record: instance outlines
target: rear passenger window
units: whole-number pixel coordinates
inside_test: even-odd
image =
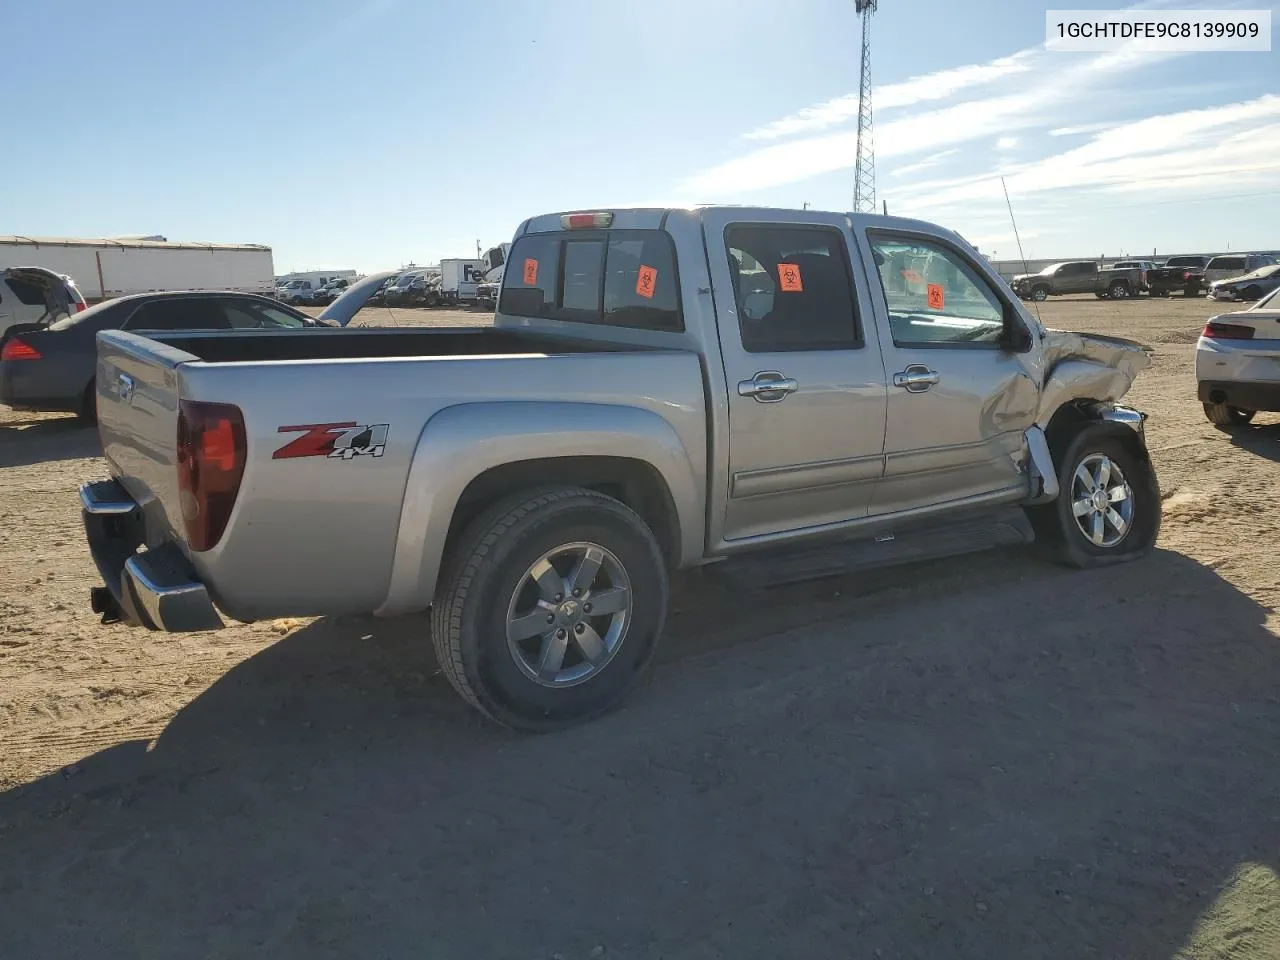
[[[841,231],[824,227],[750,225],[732,226],[726,230],[727,259],[734,286],[743,349],[752,353],[853,349],[862,345],[846,246]]]
[[[516,240],[505,263],[499,311],[505,314],[664,331],[682,331],[674,252],[669,235],[657,230],[596,230],[530,235]]]

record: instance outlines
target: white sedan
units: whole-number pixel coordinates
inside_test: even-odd
[[[1197,343],[1196,356],[1196,372],[1198,396],[1210,421],[1219,426],[1246,425],[1258,411],[1280,412],[1280,289],[1277,289],[1247,310],[1217,315],[1208,321]]]

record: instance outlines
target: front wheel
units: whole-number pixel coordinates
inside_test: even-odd
[[[1203,403],[1203,409],[1210,422],[1217,426],[1226,427],[1247,425],[1253,420],[1256,411],[1239,408],[1222,403]]]
[[[1139,457],[1112,430],[1095,425],[1082,430],[1067,447],[1059,462],[1059,495],[1053,503],[1028,508],[1027,513],[1034,527],[1040,551],[1056,562],[1080,568],[1100,566],[1141,558],[1153,549],[1161,524],[1160,492],[1154,468],[1147,457]]]
[[[668,591],[665,565],[656,539],[641,519],[624,504],[591,490],[569,487],[510,497],[475,519],[453,548],[432,613],[432,637],[441,669],[465,700],[491,718],[514,728],[539,732],[557,729],[599,716],[617,705],[634,688],[651,656],[664,623]]]
[[[1037,302],[1042,302],[1048,299],[1049,293],[1048,287],[1038,286],[1032,290],[1031,295],[1032,299]]]
[[[1261,288],[1255,285],[1252,285],[1241,291],[1241,300],[1249,302],[1260,300],[1263,295]]]

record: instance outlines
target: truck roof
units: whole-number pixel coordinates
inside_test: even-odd
[[[588,209],[568,210],[542,214],[526,219],[515,232],[516,239],[527,233],[557,232],[563,229],[561,218],[576,214],[609,213],[612,217],[611,229],[661,229],[668,217],[673,215],[686,216],[700,221],[709,212],[732,211],[749,218],[754,215],[766,215],[774,219],[780,215],[799,222],[812,218],[815,223],[830,215],[844,216],[865,229],[879,227],[886,229],[911,230],[934,234],[940,231],[950,234],[968,246],[974,247],[960,235],[935,223],[890,215],[796,208],[723,204],[708,204],[689,207],[612,207],[602,206]]]

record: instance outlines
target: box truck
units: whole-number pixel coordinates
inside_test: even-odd
[[[481,259],[442,259],[440,263],[441,280],[440,289],[441,301],[447,303],[468,303],[477,301],[477,287],[484,279],[484,269]]]
[[[269,246],[173,242],[151,239],[73,239],[0,236],[0,269],[16,266],[39,266],[71,278],[87,300],[94,302],[127,294],[171,290],[230,290],[271,295],[274,289],[272,250]]]

